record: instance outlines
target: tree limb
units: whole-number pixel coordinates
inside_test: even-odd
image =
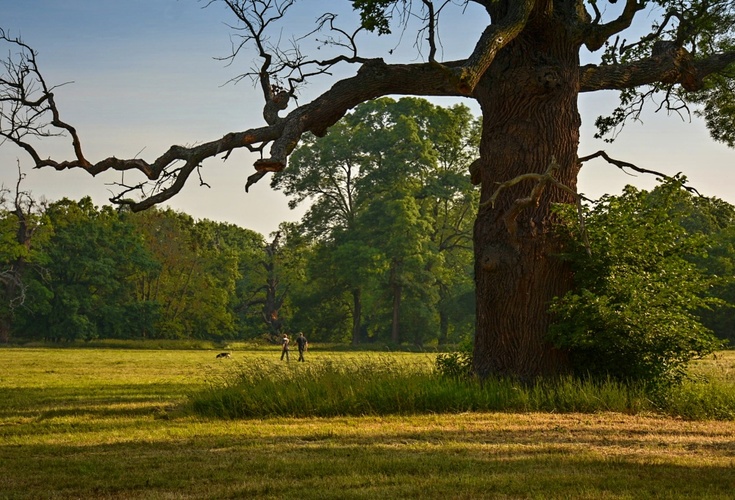
[[[704,78],[709,75],[723,70],[735,62],[735,51],[725,52],[695,59],[685,48],[675,46],[672,42],[658,42],[654,47],[652,55],[642,60],[627,64],[597,65],[585,65],[580,68],[580,92],[590,92],[600,90],[618,90],[659,83],[670,84],[680,84],[688,91],[696,91],[702,88]]]
[[[538,206],[540,198],[546,188],[550,184],[572,195],[577,202],[578,212],[581,222],[581,227],[584,228],[581,204],[581,200],[586,198],[557,180],[554,176],[560,166],[553,155],[551,161],[544,174],[530,173],[523,174],[499,184],[493,195],[479,206],[483,207],[489,205],[494,208],[496,200],[502,191],[524,181],[535,181],[535,185],[528,196],[514,200],[507,212],[502,217],[512,242],[517,242],[517,218],[524,209],[531,207]],[[583,229],[583,237],[589,250],[586,234]]]
[[[491,23],[481,35],[471,55],[457,72],[459,93],[465,95],[470,95],[501,49],[516,37],[523,30],[536,3],[534,0],[515,0],[508,3],[508,10],[499,21]]]
[[[579,162],[583,163],[596,158],[602,158],[611,164],[616,166],[624,172],[628,169],[635,171],[639,173],[655,175],[663,179],[670,180],[675,178],[660,172],[640,167],[628,162],[611,158],[606,152],[602,150],[587,156],[579,158]],[[682,184],[682,188],[701,197],[701,194],[693,187]]]
[[[2,102],[34,109],[33,119],[41,121],[45,114],[52,114],[48,126],[60,129],[73,137],[75,159],[59,161],[50,158],[44,159],[29,142],[25,141],[15,121],[0,127],[0,134],[26,151],[33,159],[35,168],[50,167],[60,170],[81,168],[93,175],[110,170],[122,171],[137,170],[150,180],[162,178],[173,179],[171,183],[139,202],[124,198],[124,193],[110,199],[115,203],[129,205],[133,211],[142,210],[169,199],[181,190],[192,172],[206,159],[222,154],[228,156],[232,150],[245,147],[252,151],[260,151],[265,145],[270,144],[270,157],[262,158],[255,162],[256,173],[248,179],[248,187],[268,172],[279,171],[285,167],[287,157],[296,146],[302,134],[309,131],[320,137],[351,108],[364,101],[389,94],[414,94],[454,96],[459,94],[444,69],[435,64],[386,65],[382,60],[370,60],[352,77],[338,82],[330,89],[309,104],[297,108],[286,116],[267,126],[228,134],[221,138],[192,147],[174,146],[150,163],[142,159],[120,159],[113,156],[93,164],[84,157],[76,130],[62,121],[58,108],[35,63],[35,55],[28,46],[17,40],[6,38],[26,51],[20,61],[29,61],[33,64],[20,63],[15,71],[15,80],[3,79]],[[20,77],[31,74],[41,83],[41,97],[31,101],[26,94],[27,81]],[[184,164],[174,169],[173,165],[180,162]],[[25,129],[31,128],[26,122]]]
[[[600,49],[610,37],[630,27],[635,17],[636,13],[645,7],[644,3],[637,0],[626,0],[626,4],[623,11],[619,17],[613,21],[602,25],[596,24],[600,17],[599,11],[595,4],[596,17],[594,22],[587,25],[584,34],[584,43],[588,50],[593,52]]]

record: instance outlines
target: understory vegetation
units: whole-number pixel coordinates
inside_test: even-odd
[[[651,192],[628,186],[620,196],[607,195],[598,201],[579,208],[579,214],[570,206],[559,207],[559,213],[565,222],[567,247],[562,257],[569,261],[574,271],[575,285],[571,291],[555,299],[550,309],[556,320],[550,330],[550,340],[559,348],[570,354],[572,371],[579,377],[601,380],[609,378],[636,385],[645,385],[650,391],[676,384],[686,376],[688,363],[722,348],[725,343],[712,332],[730,329],[721,320],[725,311],[732,310],[735,287],[733,280],[733,259],[722,258],[733,250],[735,210],[720,200],[696,196],[686,189],[686,178],[679,177],[664,180]]]
[[[275,417],[316,417],[473,412],[480,411],[529,412],[577,412],[590,413],[610,411],[631,414],[653,412],[690,419],[735,419],[735,383],[712,376],[689,379],[676,385],[652,387],[643,384],[625,383],[611,378],[603,380],[570,376],[526,382],[505,378],[477,379],[457,375],[456,363],[445,361],[454,355],[440,355],[431,365],[428,354],[409,361],[387,355],[366,355],[337,362],[328,358],[316,363],[304,364],[280,364],[265,360],[253,360],[240,364],[229,373],[211,381],[208,387],[190,397],[191,409],[199,415],[226,419]]]

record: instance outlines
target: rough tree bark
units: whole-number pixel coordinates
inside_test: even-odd
[[[0,41],[8,42],[20,55],[20,62],[7,61],[0,83],[0,103],[8,106],[7,123],[0,127],[0,137],[28,152],[36,167],[81,168],[93,175],[106,170],[137,170],[152,182],[155,189],[139,199],[129,199],[142,185],[124,186],[112,201],[139,211],[175,196],[204,160],[221,155],[226,159],[234,148],[245,148],[262,154],[245,188],[268,173],[281,170],[304,132],[321,136],[349,110],[364,101],[387,95],[456,96],[475,97],[483,109],[483,128],[480,157],[473,165],[472,179],[482,185],[481,204],[474,230],[477,295],[477,326],[474,359],[476,372],[482,376],[497,374],[527,378],[565,371],[565,356],[543,341],[550,320],[546,312],[549,299],[566,291],[571,285],[570,271],[553,256],[561,249],[553,233],[552,203],[574,201],[579,161],[577,155],[580,121],[576,103],[579,92],[652,86],[668,100],[676,87],[694,91],[702,89],[709,74],[731,79],[735,57],[732,42],[734,16],[732,3],[724,0],[669,2],[621,1],[622,6],[609,22],[602,22],[608,13],[600,0],[471,0],[489,13],[490,21],[465,60],[437,62],[436,18],[449,1],[436,8],[431,0],[423,0],[425,29],[430,49],[427,63],[387,64],[381,59],[359,58],[354,33],[337,30],[348,53],[325,61],[287,60],[274,65],[274,58],[287,56],[287,52],[268,53],[266,27],[282,17],[293,1],[223,0],[242,23],[244,42],[255,44],[263,63],[251,76],[258,78],[265,101],[265,126],[238,132],[190,147],[173,146],[155,160],[106,158],[95,163],[85,158],[76,129],[61,119],[52,91],[39,72],[32,48],[0,31]],[[315,99],[279,117],[296,96],[295,88],[308,74],[326,74],[339,63],[360,64],[356,75],[339,81]],[[653,3],[670,9],[639,43],[619,45],[615,38]],[[29,132],[35,136],[61,131],[71,136],[74,154],[71,160],[50,159],[36,150],[36,143],[25,139]],[[610,39],[612,49],[600,63],[580,66],[579,51],[582,46],[596,52]],[[388,21],[391,9],[411,2],[363,2],[381,20]],[[321,26],[331,25],[337,16],[324,15]],[[706,37],[698,37],[698,29],[707,29]]]
[[[477,309],[474,368],[481,377],[493,374],[527,377],[564,371],[565,356],[546,342],[545,336],[550,320],[546,310],[551,299],[566,292],[571,285],[571,272],[556,256],[561,247],[554,235],[551,207],[553,203],[574,201],[572,194],[550,185],[535,200],[531,193],[537,184],[532,180],[521,182],[498,193],[495,201],[490,202],[500,183],[531,172],[543,174],[554,160],[560,167],[554,173],[555,180],[575,190],[578,170],[577,152],[581,120],[576,106],[579,89],[578,65],[578,46],[570,40],[552,19],[540,17],[532,22],[540,24],[535,28],[551,35],[541,38],[523,33],[501,51],[475,92],[484,116],[480,155],[475,174],[482,185],[481,204],[474,230]]]

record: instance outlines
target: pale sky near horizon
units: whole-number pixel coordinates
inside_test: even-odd
[[[64,120],[78,128],[88,158],[94,161],[109,157],[142,157],[151,161],[173,144],[189,145],[218,138],[227,133],[263,125],[261,95],[248,80],[235,85],[226,82],[251,66],[253,57],[243,56],[230,66],[215,58],[229,55],[232,17],[219,3],[203,9],[204,2],[189,0],[0,0],[0,26],[13,36],[19,35],[38,52],[38,62],[49,85],[69,83],[54,91]],[[735,151],[711,140],[701,119],[645,113],[642,124],[630,123],[612,145],[593,138],[595,116],[609,112],[615,105],[615,93],[608,93],[582,96],[579,104],[583,122],[580,156],[604,149],[610,156],[671,175],[682,171],[702,194],[721,198],[735,205]],[[198,218],[232,223],[269,235],[282,221],[299,219],[304,209],[289,210],[285,195],[271,190],[267,176],[245,193],[244,186],[256,156],[240,151],[224,163],[218,158],[205,162],[202,177],[212,188],[201,187],[193,174],[186,188],[166,204]],[[90,195],[98,206],[107,203],[112,188],[107,183],[120,180],[121,173],[103,174],[96,179],[81,171],[32,170],[29,156],[9,143],[0,146],[0,182],[6,186],[15,186],[18,160],[27,177],[22,186],[35,196],[55,200]],[[656,183],[652,176],[629,176],[600,160],[582,167],[578,189],[590,197],[619,193],[626,183],[649,189]],[[462,45],[475,40],[486,20],[483,14],[458,15],[442,24],[444,59],[466,58],[472,46]],[[273,35],[288,41],[294,28],[306,33],[321,11],[338,8],[342,19],[350,15],[348,1],[311,1],[298,2],[285,29]],[[390,62],[415,61],[414,34],[405,34],[399,44],[397,39],[368,42],[373,51]],[[71,159],[69,140],[44,142],[46,154],[59,159]],[[333,79],[313,84],[304,91],[302,103],[329,87]],[[432,100],[439,104],[467,103],[477,114],[478,108],[472,100]],[[473,36],[452,38],[455,29]],[[393,57],[386,52],[396,47]]]

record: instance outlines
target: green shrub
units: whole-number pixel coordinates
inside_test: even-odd
[[[721,346],[720,342],[700,322],[696,312],[717,302],[706,296],[716,278],[703,272],[692,262],[707,249],[708,235],[691,222],[695,216],[704,217],[688,192],[682,190],[682,180],[669,180],[650,192],[628,187],[621,197],[607,196],[587,210],[585,215],[589,247],[573,236],[577,214],[560,208],[560,214],[567,223],[570,238],[569,252],[563,256],[571,261],[575,274],[575,289],[555,300],[550,309],[557,319],[549,332],[554,345],[569,351],[577,375],[640,382],[653,386],[665,385],[682,380],[689,360],[708,354]]]
[[[468,379],[472,377],[472,357],[470,353],[454,351],[455,352],[442,353],[438,354],[435,362],[437,371],[444,376],[456,379]]]

